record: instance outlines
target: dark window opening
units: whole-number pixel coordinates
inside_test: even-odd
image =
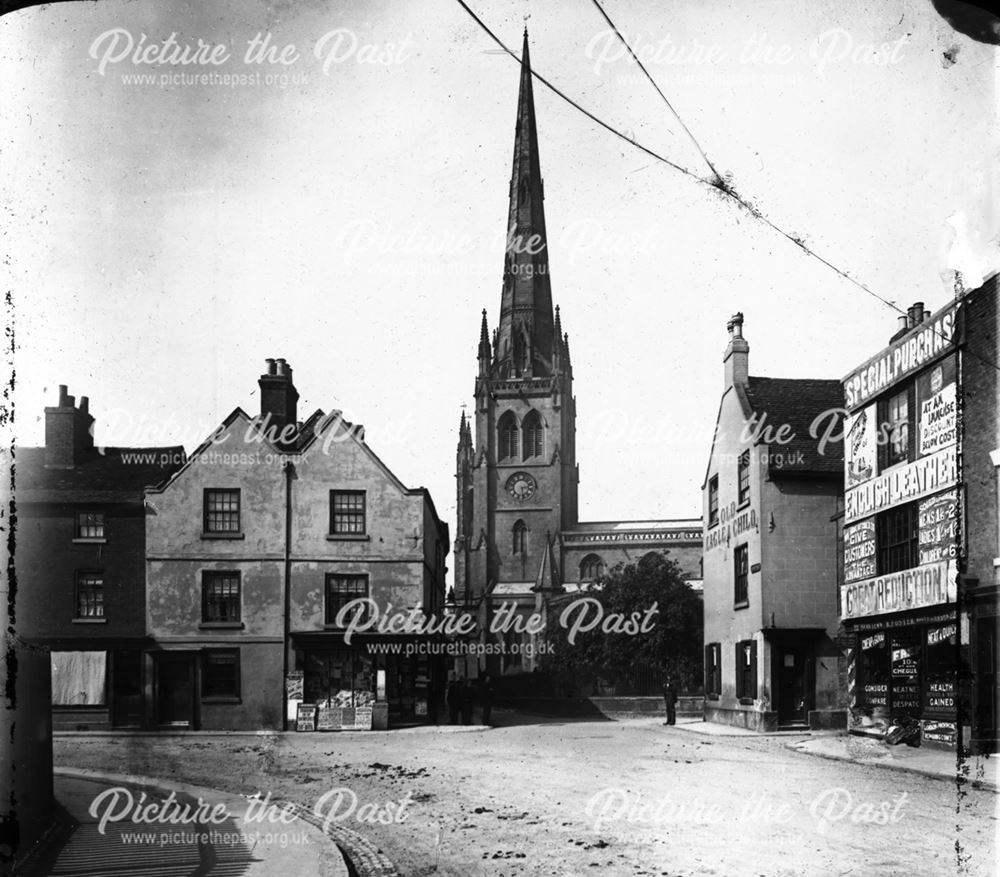
[[[240,489],[206,489],[204,497],[204,532],[209,533],[235,534],[240,532]]]
[[[327,574],[326,580],[325,623],[329,625],[337,625],[337,616],[342,608],[355,600],[363,599],[369,597],[369,584],[367,575],[347,574]],[[372,608],[366,604],[360,611],[357,622],[362,623],[367,620]],[[351,619],[355,615],[351,611]]]
[[[202,679],[201,694],[202,698],[240,698],[240,655],[238,649],[212,649],[202,652]]]
[[[202,619],[204,623],[235,623],[241,621],[241,596],[240,573],[229,571],[204,571],[203,575],[202,588]]]
[[[748,604],[748,576],[749,572],[748,555],[748,545],[744,544],[735,548],[734,555],[734,603],[739,604]]]
[[[364,491],[331,490],[330,495],[330,507],[331,511],[330,528],[330,533],[334,535],[364,535],[366,531],[366,496]]]

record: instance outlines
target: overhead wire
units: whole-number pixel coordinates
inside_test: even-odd
[[[564,101],[602,128],[647,155],[692,179],[717,191],[744,209],[752,216],[792,243],[808,256],[812,257],[849,282],[900,315],[906,316],[907,310],[879,294],[809,247],[801,237],[786,231],[769,219],[751,202],[745,198],[719,173],[687,126],[638,58],[597,0],[592,0],[608,23],[684,129],[713,173],[713,177],[708,179],[665,157],[614,127],[584,107],[532,68],[531,75]],[[489,37],[509,56],[521,64],[521,57],[508,47],[468,5],[464,0],[455,0]],[[1000,365],[973,351],[966,352],[1000,372]],[[950,343],[952,339],[933,329]]]

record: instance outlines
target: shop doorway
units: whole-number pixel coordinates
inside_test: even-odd
[[[806,725],[808,716],[807,692],[808,688],[808,657],[806,648],[784,645],[779,646],[778,711],[778,726],[797,725]]]
[[[113,728],[141,728],[143,719],[142,652],[136,648],[126,650],[115,650],[112,654],[111,676],[112,680],[112,718]]]
[[[186,653],[173,653],[166,652],[158,654],[156,662],[156,703],[158,724],[162,727],[193,727],[193,699],[194,677],[193,655]]]
[[[1000,664],[1000,638],[998,638],[998,617],[981,617],[976,620],[975,713],[974,736],[982,751],[995,751],[998,738],[998,697],[997,688],[1000,683],[998,676],[998,664]]]

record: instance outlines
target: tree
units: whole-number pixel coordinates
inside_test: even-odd
[[[638,669],[643,668],[657,690],[662,673],[670,673],[679,689],[692,690],[700,687],[702,678],[703,619],[702,599],[682,578],[679,566],[663,552],[647,554],[636,563],[619,564],[580,595],[570,595],[550,608],[547,636],[554,649],[545,659],[544,668],[559,677],[579,681],[597,679],[615,686],[635,686]],[[645,631],[629,632],[616,622],[644,622]],[[598,602],[585,607],[578,602],[581,596]],[[573,635],[574,624],[582,619],[577,632]],[[601,622],[586,630],[598,617]]]

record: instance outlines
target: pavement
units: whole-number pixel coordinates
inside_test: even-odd
[[[249,798],[212,789],[142,777],[125,776],[59,767],[54,774],[55,824],[15,873],[29,877],[121,877],[188,877],[193,874],[232,877],[271,877],[281,873],[335,877],[347,877],[349,871],[344,856],[332,838],[297,814],[261,801],[252,807]]]
[[[784,745],[793,751],[831,760],[845,761],[891,770],[910,772],[937,779],[968,784],[972,787],[995,792],[1000,791],[1000,755],[972,755],[959,759],[957,751],[927,746],[911,747],[901,744],[892,747],[879,739],[848,734],[844,731],[782,731],[765,734],[741,728],[689,718],[679,718],[676,728],[686,732],[715,737],[738,737],[785,736],[795,738]]]

